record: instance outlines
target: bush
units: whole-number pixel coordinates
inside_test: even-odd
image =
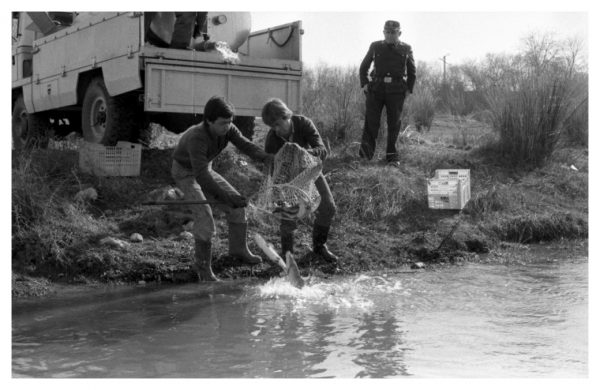
[[[536,166],[542,165],[552,154],[558,142],[562,125],[567,116],[569,101],[569,89],[566,81],[543,76],[536,77],[524,77],[516,88],[502,86],[494,89],[487,95],[490,108],[493,128],[499,133],[500,137],[498,147],[510,165],[517,165],[524,164]]]
[[[588,119],[589,115],[588,110],[588,98],[586,96],[584,101],[578,106],[566,120],[564,126],[564,134],[566,142],[575,145],[588,146],[588,130],[589,126]]]
[[[77,154],[73,152],[34,149],[30,152],[24,152],[14,155],[12,171],[12,269],[33,274],[47,269],[62,270],[69,259],[66,250],[76,242],[90,235],[97,234],[108,229],[88,214],[84,205],[73,202],[71,197],[78,188],[78,180],[71,170]]]
[[[432,125],[435,114],[436,99],[435,98],[430,90],[416,90],[412,97],[408,102],[406,109],[411,115],[418,131],[424,130],[429,131]]]
[[[364,97],[359,83],[357,67],[343,67],[321,64],[313,68],[307,69],[302,80],[303,86],[303,114],[311,118],[319,130],[322,137],[342,143],[359,139],[362,129],[364,118]]]

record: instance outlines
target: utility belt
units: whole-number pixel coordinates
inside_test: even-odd
[[[399,83],[404,81],[404,78],[402,77],[385,76],[383,77],[373,77],[372,80],[374,82],[382,82],[387,84],[390,83]]]

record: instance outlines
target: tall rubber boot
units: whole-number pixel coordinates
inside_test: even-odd
[[[337,263],[338,257],[329,251],[326,245],[330,228],[329,226],[322,226],[315,223],[313,226],[313,252],[318,255],[322,257],[326,261],[332,263]]]
[[[282,231],[280,232],[281,240],[281,251],[282,259],[286,259],[286,253],[289,252],[292,254],[294,253],[294,237],[293,232]]]
[[[195,254],[194,252],[195,262],[193,268],[197,274],[200,281],[208,281],[217,282],[222,281],[215,276],[213,272],[211,267],[212,259],[212,245],[211,241],[204,241],[197,239],[195,241]]]
[[[230,255],[237,257],[243,262],[250,265],[260,264],[262,261],[261,257],[251,253],[247,245],[247,223],[233,223],[229,222],[229,251]]]

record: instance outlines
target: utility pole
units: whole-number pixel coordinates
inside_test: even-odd
[[[446,65],[447,63],[446,58],[451,54],[447,53],[441,58],[440,59],[443,63],[443,81],[445,84],[446,80]]]

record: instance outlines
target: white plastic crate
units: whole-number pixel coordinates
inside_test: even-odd
[[[467,200],[469,200],[471,196],[470,187],[470,169],[436,169],[434,178],[443,179],[458,179],[466,182],[467,194]]]
[[[139,176],[141,168],[141,152],[142,148],[141,144],[120,141],[114,146],[106,146],[99,144],[84,142],[79,151],[79,167],[83,172],[100,176]]]
[[[441,170],[436,170],[435,177],[428,180],[428,202],[429,208],[436,209],[462,209],[470,198],[470,171],[467,169],[458,170],[445,169]]]

